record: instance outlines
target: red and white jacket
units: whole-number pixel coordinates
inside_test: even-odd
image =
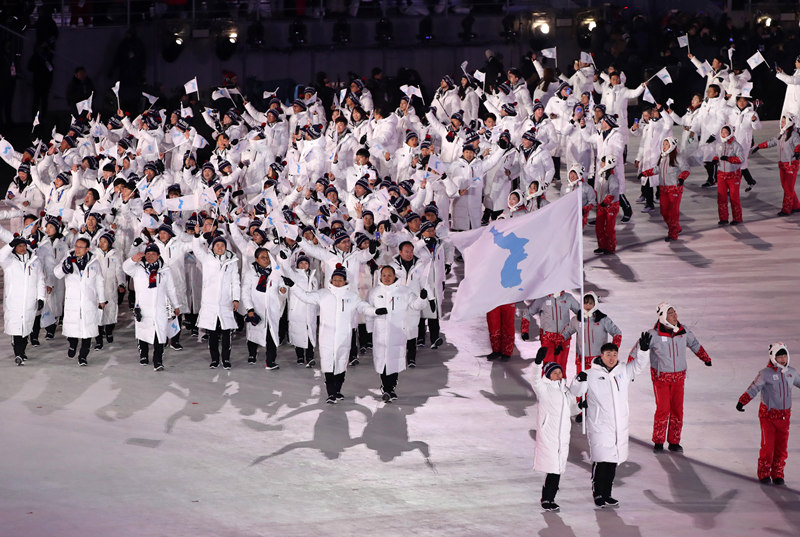
[[[735,139],[734,135],[730,135],[726,141],[719,141],[716,145],[716,152],[713,161],[718,162],[718,172],[723,173],[734,173],[740,170],[743,162],[743,150],[741,146]]]
[[[650,362],[655,378],[665,374],[680,373],[684,375],[687,369],[686,348],[690,348],[703,363],[711,363],[711,358],[692,332],[679,324],[679,330],[675,332],[657,322],[653,329],[648,331],[652,338],[650,346]],[[629,357],[635,357],[639,346],[638,341],[631,352]]]
[[[581,309],[576,299],[570,293],[564,292],[557,296],[552,294],[547,296],[535,299],[523,316],[530,321],[534,315],[539,314],[539,325],[544,332],[561,333],[568,325],[570,321],[570,311],[579,316]]]
[[[757,148],[762,149],[778,146],[778,162],[789,162],[797,160],[794,156],[795,153],[800,153],[800,135],[796,129],[792,128],[791,133],[787,135],[787,133],[781,134],[759,144]]]
[[[796,370],[788,365],[781,369],[770,363],[766,367],[760,370],[755,379],[741,396],[738,401],[743,405],[747,404],[760,393],[763,405],[769,410],[790,410],[792,405],[792,386],[800,387],[800,376]]]

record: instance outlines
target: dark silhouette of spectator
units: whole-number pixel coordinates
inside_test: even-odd
[[[35,26],[36,36],[36,43],[47,43],[53,50],[59,35],[59,31],[58,26],[52,15],[54,8],[49,6],[43,6]]]
[[[88,99],[94,90],[94,86],[92,81],[89,77],[85,68],[81,66],[76,68],[73,77],[68,84],[66,90],[66,98],[70,108],[70,112],[77,117],[81,113],[77,112],[76,103]]]
[[[12,109],[15,92],[16,83],[19,73],[19,66],[18,55],[15,51],[10,40],[6,39],[2,41],[2,51],[0,54],[0,72],[4,73],[0,78],[0,128],[4,127],[8,127],[13,124],[12,115]]]
[[[125,33],[116,50],[111,73],[111,80],[120,80],[120,89],[119,93],[120,101],[123,110],[138,110],[145,78],[146,60],[146,51],[143,43],[138,37],[133,29],[128,29]]]
[[[28,69],[32,72],[33,78],[33,91],[32,110],[34,115],[38,110],[40,113],[40,118],[44,118],[47,114],[49,106],[49,93],[52,85],[54,68],[53,61],[53,53],[50,45],[46,42],[42,42],[35,46],[34,52],[28,63]]]

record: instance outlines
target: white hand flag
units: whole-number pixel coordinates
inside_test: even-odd
[[[271,91],[267,90],[263,92],[263,97],[265,100],[268,99],[273,96],[276,96],[279,89],[279,87],[278,86],[275,90]]]
[[[587,64],[594,64],[593,58],[591,54],[583,51],[580,54],[580,62]]]
[[[196,134],[193,141],[192,146],[193,148],[197,149],[201,149],[209,145],[209,142],[202,136],[198,134]]]
[[[553,47],[551,48],[543,49],[541,52],[544,57],[552,59],[556,59],[557,55],[557,47]]]
[[[478,70],[476,70],[473,74],[474,78],[482,83],[485,83],[485,73]]]
[[[765,60],[759,51],[758,51],[748,59],[747,63],[750,69],[754,69],[760,64],[765,62]]]
[[[670,75],[666,68],[665,66],[654,75],[659,78],[665,85],[667,84],[671,84],[672,80]]]
[[[464,74],[468,74],[466,70],[466,69],[468,65],[468,61],[464,60],[460,65],[460,67],[462,71]]]
[[[656,102],[651,92],[650,92],[648,87],[645,87],[643,95],[643,100],[649,102],[653,104],[656,104]]]
[[[151,107],[158,99],[158,97],[149,94],[145,92],[142,92],[142,96],[144,96],[148,101]]]
[[[165,205],[166,209],[172,211],[193,211],[198,208],[197,197],[194,195],[189,195],[176,198],[170,198],[166,200]]]
[[[195,93],[199,93],[197,80],[196,77],[184,84],[185,92],[186,94]]]
[[[684,35],[682,36],[678,36],[677,41],[679,45],[680,48],[687,47],[689,46],[689,40],[688,35]]]
[[[89,97],[85,100],[76,103],[76,107],[79,114],[84,111],[91,113],[92,107],[93,91]]]

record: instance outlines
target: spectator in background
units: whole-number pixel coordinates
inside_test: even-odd
[[[12,118],[12,106],[15,93],[16,81],[19,73],[18,56],[13,50],[11,40],[4,40],[2,43],[2,50],[0,53],[0,73],[4,73],[0,77],[0,128],[10,127],[13,123]]]
[[[52,85],[54,68],[53,63],[53,53],[50,45],[46,42],[40,42],[35,48],[34,52],[28,64],[28,69],[32,72],[33,78],[33,89],[32,114],[40,112],[42,118],[46,116],[48,111],[49,92]]]
[[[70,108],[70,112],[77,117],[80,113],[77,109],[76,104],[89,98],[94,91],[93,81],[89,78],[87,70],[82,66],[80,66],[75,69],[73,77],[68,84],[66,90],[66,98]]]
[[[43,6],[40,11],[40,14],[35,26],[37,44],[43,43],[47,43],[51,49],[55,49],[55,44],[59,36],[59,31],[58,26],[52,16],[52,14],[55,8],[48,6]]]
[[[121,108],[125,110],[133,110],[138,108],[145,78],[146,60],[146,51],[143,43],[131,27],[125,33],[116,50],[109,79],[120,81],[120,90],[119,95]]]

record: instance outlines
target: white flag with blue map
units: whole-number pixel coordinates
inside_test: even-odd
[[[470,319],[484,314],[498,306],[536,298],[552,293],[581,287],[582,271],[582,258],[581,191],[578,189],[541,209],[523,216],[494,222],[478,230],[450,234],[452,242],[462,253],[465,265],[465,275],[457,290],[450,319],[456,321]]]

